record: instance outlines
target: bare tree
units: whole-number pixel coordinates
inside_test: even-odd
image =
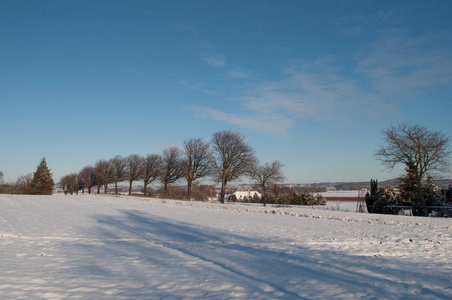
[[[112,182],[113,180],[114,174],[114,170],[111,161],[101,160],[100,160],[95,163],[94,169],[96,174],[98,178],[98,187],[102,186],[103,184],[104,188],[104,192],[106,195],[108,188],[108,184]]]
[[[32,194],[33,186],[32,184],[33,180],[33,174],[29,173],[31,174],[24,175],[19,177],[16,181],[15,187],[16,191],[16,193],[21,194]]]
[[[94,171],[97,178],[97,193],[100,194],[100,189],[103,184],[103,172],[105,165],[106,160],[98,160],[94,165]]]
[[[7,185],[5,185],[3,179],[4,175],[2,171],[0,171],[0,194],[3,193],[5,193],[7,188]]]
[[[82,189],[84,192],[85,186],[88,190],[89,195],[91,193],[91,189],[96,183],[97,178],[93,167],[91,166],[86,166],[79,172],[78,177],[79,179],[82,183]]]
[[[164,194],[168,194],[168,185],[173,183],[182,177],[183,173],[182,172],[182,165],[181,152],[178,147],[170,147],[165,149],[164,149],[162,157],[162,171],[160,176],[160,180],[164,185]]]
[[[259,165],[257,164],[252,167],[249,173],[250,178],[252,178],[256,183],[260,185],[263,191],[264,201],[264,206],[266,206],[267,200],[267,185],[274,185],[281,182],[285,179],[281,169],[282,169],[283,165],[280,161],[276,160],[270,164],[271,163],[266,163],[263,165]]]
[[[213,134],[212,143],[214,155],[214,159],[212,165],[212,175],[214,180],[221,183],[220,202],[224,204],[225,190],[228,182],[231,182],[237,180],[242,176],[247,174],[252,166],[256,164],[256,160],[253,149],[245,142],[245,137],[240,135],[240,134],[229,131],[220,131]]]
[[[57,185],[57,186],[62,188],[65,195],[69,194],[70,186],[68,178],[68,175],[65,175],[64,177],[63,175]]]
[[[112,180],[115,184],[115,194],[118,194],[118,182],[122,182],[126,179],[127,171],[127,164],[126,159],[118,155],[116,156],[110,160],[113,172]]]
[[[78,175],[77,173],[72,173],[66,176],[68,176],[68,182],[70,186],[69,191],[72,196],[73,193],[77,194],[81,186],[81,184],[79,180]]]
[[[129,193],[127,194],[131,195],[132,191],[132,187],[133,181],[134,181],[140,178],[142,170],[142,165],[143,161],[141,157],[139,155],[135,154],[131,154],[131,155],[127,157],[126,161],[127,165],[127,171],[126,175],[127,179],[129,182]]]
[[[422,204],[424,216],[428,215],[428,209],[422,191],[422,181],[426,175],[433,175],[432,172],[448,172],[450,164],[450,159],[452,152],[449,147],[449,137],[445,134],[439,131],[431,131],[425,126],[402,123],[382,131],[386,144],[379,149],[375,154],[376,158],[385,166],[389,169],[393,169],[395,165],[400,163],[411,169],[417,182],[418,195]]]
[[[63,190],[63,191],[66,196],[69,192],[71,195],[75,193],[78,194],[78,189],[79,185],[78,180],[78,174],[76,173],[72,173],[61,177],[59,184],[59,185]]]
[[[144,183],[144,193],[146,196],[147,190],[147,185],[153,182],[159,177],[161,173],[162,163],[162,159],[160,155],[154,154],[150,154],[143,158],[142,166],[141,179],[143,179]]]
[[[192,188],[192,194],[191,199],[200,200],[204,200],[204,201],[210,197],[211,197],[212,199],[215,194],[215,187],[211,185],[200,184],[198,185],[194,185]]]
[[[204,178],[210,174],[210,167],[212,160],[212,154],[210,150],[210,145],[202,140],[201,138],[196,139],[192,139],[184,141],[183,146],[183,153],[185,158],[183,162],[183,175],[187,182],[187,200],[191,200],[192,188],[193,185],[197,184],[198,180]]]

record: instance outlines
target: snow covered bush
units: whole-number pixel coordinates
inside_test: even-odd
[[[293,191],[292,195],[291,204],[296,205],[325,205],[326,203],[325,198],[324,200],[323,196],[319,195],[314,196],[314,195],[308,192],[304,191],[299,192]]]
[[[452,194],[452,189],[450,186],[448,191],[443,191],[435,186],[429,177],[426,183],[422,185],[420,194],[417,187],[410,178],[406,177],[401,179],[403,183],[399,186],[400,190],[400,195],[396,196],[394,189],[391,187],[378,188],[378,184],[377,180],[371,180],[371,190],[366,194],[365,198],[367,209],[369,213],[387,214],[402,214],[406,209],[410,209],[413,216],[425,216],[424,211],[423,202],[426,203],[429,216],[449,216],[452,204],[450,199],[447,195]]]
[[[433,216],[445,216],[446,212],[444,207],[447,202],[445,195],[442,190],[436,188],[429,176],[426,183],[421,187],[422,191],[421,197],[423,197],[428,209],[428,215]],[[423,209],[422,202],[418,193],[411,193],[408,198],[411,203],[412,207],[412,211],[414,216],[423,216]]]
[[[378,180],[371,180],[371,191],[366,194],[365,198],[367,209],[369,213],[388,214],[397,214],[401,213],[402,209],[401,207],[395,207],[400,206],[405,203],[403,203],[400,198],[395,196],[395,192],[393,188],[388,186],[383,188],[378,188]]]
[[[326,205],[326,202],[323,196],[319,195],[314,195],[306,191],[301,191],[291,190],[290,192],[278,193],[278,195],[267,195],[267,203],[275,204],[280,205]],[[263,203],[263,199],[261,199],[260,202]]]

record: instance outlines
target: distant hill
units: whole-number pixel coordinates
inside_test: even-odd
[[[370,180],[366,182],[327,182],[315,183],[308,185],[311,187],[325,188],[329,187],[333,187],[340,190],[351,190],[370,189]],[[401,184],[399,178],[390,179],[385,181],[379,181],[379,186],[391,186],[396,187]],[[448,186],[452,184],[452,179],[442,179],[438,180],[434,180],[435,185],[443,189],[448,188]]]

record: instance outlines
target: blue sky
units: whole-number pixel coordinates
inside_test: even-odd
[[[415,122],[452,135],[452,111],[452,1],[138,1],[0,1],[0,169],[5,175],[5,181],[14,181],[19,176],[34,172],[41,158],[45,156],[56,180],[98,160],[120,155],[160,153],[168,145],[181,145],[184,139],[201,137],[208,141],[214,131],[227,129],[244,134],[261,162],[282,160],[287,182],[308,183],[327,181],[367,181],[373,178],[382,180],[400,176],[403,167],[387,172],[372,156],[383,141],[380,130],[398,122]]]

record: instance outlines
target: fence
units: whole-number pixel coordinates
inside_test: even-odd
[[[442,206],[427,206],[427,209],[430,211],[434,210],[436,214],[435,216],[442,217],[452,217],[452,206],[450,205],[444,205]],[[405,211],[404,215],[407,215],[412,216],[413,214],[413,206],[404,206],[392,205],[388,205],[386,206],[379,206],[379,208],[399,209],[399,211]],[[409,211],[409,214],[405,213]],[[359,211],[362,212],[364,211]]]

